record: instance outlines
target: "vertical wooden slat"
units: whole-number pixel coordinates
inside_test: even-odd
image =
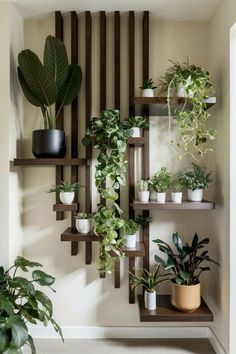
[[[55,14],[55,37],[63,41],[63,18],[60,11],[56,11]],[[56,166],[56,178],[55,176],[56,181],[56,185],[60,184],[63,179],[63,166]],[[59,129],[63,130],[63,109],[62,109],[59,114],[56,124],[56,128]],[[56,214],[56,220],[63,220],[64,218],[64,212],[62,211],[57,211]],[[56,203],[60,203],[59,192],[56,192]],[[57,114],[60,105],[57,102],[56,104],[55,110]]]
[[[129,257],[129,283],[130,285],[131,277],[130,273],[134,273],[135,271],[135,258],[133,257]],[[130,291],[131,290],[133,290],[129,288],[129,302],[131,304],[135,303],[135,293],[134,291]]]
[[[78,97],[76,97],[71,104],[71,158],[78,158]],[[75,11],[71,11],[71,60],[72,64],[78,64],[78,19],[77,15]],[[78,166],[71,166],[71,182],[74,183],[78,181]],[[74,241],[71,244],[71,255],[78,255],[78,242]],[[75,223],[74,213],[71,213],[71,225],[74,229]],[[78,203],[78,193],[75,193],[75,197],[74,202]]]
[[[85,78],[85,84],[86,98],[85,107],[86,113],[85,111],[86,117],[86,128],[88,128],[90,121],[91,115],[92,93],[92,24],[91,13],[88,11],[86,11],[85,16],[85,61],[86,65],[85,70],[86,71]],[[86,199],[85,204],[85,208],[87,213],[91,213],[92,208],[91,203],[91,175],[90,166],[86,166],[86,186],[85,197]],[[91,264],[92,258],[92,242],[86,242],[86,256],[85,258],[86,264]],[[86,157],[90,162],[92,158],[92,149],[89,145],[86,149]]]

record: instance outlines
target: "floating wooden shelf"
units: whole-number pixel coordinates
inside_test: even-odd
[[[144,257],[145,255],[145,248],[143,243],[141,242],[137,242],[136,245],[136,247],[132,249],[130,248],[125,247],[122,249],[125,255],[125,256],[130,257]]]
[[[53,205],[53,211],[76,211],[79,209],[79,205],[78,203],[74,203],[67,205],[69,204],[67,204],[58,203]]]
[[[76,229],[69,227],[61,234],[61,241],[78,241],[76,242],[83,241],[87,242],[92,241],[100,241],[101,239],[101,237],[99,237],[92,233],[90,234],[82,234],[78,233]]]
[[[147,143],[147,139],[144,137],[137,138],[137,137],[135,138],[129,138],[128,140],[128,144],[130,145],[141,146]]]
[[[212,322],[214,319],[213,314],[203,299],[201,299],[201,305],[195,312],[189,313],[180,312],[171,305],[170,300],[170,295],[157,295],[157,310],[147,310],[144,306],[144,302],[143,295],[138,296],[139,307],[140,321],[143,322]]]
[[[14,159],[14,165],[17,166],[67,166],[89,166],[89,162],[87,159],[71,158],[21,158],[16,158],[18,159]]]
[[[214,209],[215,207],[215,203],[213,202],[204,200],[201,202],[182,201],[182,203],[181,204],[177,204],[170,201],[166,201],[164,204],[158,203],[157,202],[152,200],[146,203],[145,203],[136,200],[131,204],[135,210],[197,210]]]

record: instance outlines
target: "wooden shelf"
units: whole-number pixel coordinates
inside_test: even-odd
[[[138,297],[140,320],[142,322],[212,322],[214,319],[213,314],[203,299],[201,299],[201,305],[195,312],[189,313],[180,312],[171,305],[170,300],[170,295],[157,295],[157,310],[149,310],[145,309],[143,295],[139,295]]]
[[[36,158],[16,158],[18,159],[14,159],[14,165],[17,166],[23,166],[21,167],[28,166],[89,166],[89,162],[87,159],[71,158]]]
[[[163,204],[155,202],[157,201],[152,200],[146,203],[141,202],[141,201],[136,200],[130,205],[136,210],[199,210],[214,209],[215,207],[215,203],[210,201],[203,200],[202,202],[193,202],[184,200],[181,204],[177,204],[172,202],[173,201],[167,201]]]
[[[142,137],[139,138],[135,137],[137,138],[129,138],[128,141],[128,145],[143,146],[147,142],[146,138]]]
[[[101,237],[99,237],[92,233],[86,234],[82,234],[78,233],[76,229],[69,227],[61,234],[61,241],[100,241],[101,239]]]
[[[59,204],[54,204],[53,207],[53,211],[77,211],[79,208],[79,204],[77,203],[67,204],[57,203]]]
[[[144,257],[145,255],[145,248],[143,243],[141,242],[137,242],[136,245],[137,246],[133,249],[125,247],[122,249],[125,254],[125,256],[130,257]]]

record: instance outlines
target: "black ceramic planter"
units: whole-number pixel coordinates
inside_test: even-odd
[[[33,155],[37,158],[60,158],[64,157],[66,152],[65,137],[65,132],[61,130],[53,129],[51,130],[44,129],[40,130],[36,130],[32,132],[32,149]]]

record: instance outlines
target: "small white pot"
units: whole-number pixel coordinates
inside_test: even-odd
[[[176,96],[179,97],[185,97],[183,98],[187,97],[186,89],[184,85],[181,83],[180,82],[177,86],[176,91]],[[190,90],[189,89],[188,97],[193,97],[193,92]]]
[[[138,195],[141,202],[148,202],[149,200],[150,195],[150,191],[138,191]]]
[[[166,200],[166,192],[161,192],[163,193],[158,192],[157,191],[156,196],[157,203],[164,204]]]
[[[153,89],[143,89],[142,93],[142,97],[154,97],[154,93]]]
[[[144,300],[145,308],[149,310],[155,310],[156,308],[156,291],[151,292],[151,293],[146,290],[145,291],[144,296]]]
[[[182,200],[182,192],[172,192],[171,194],[171,198],[172,202],[177,204],[181,204]]]
[[[92,220],[90,219],[76,219],[76,228],[78,232],[79,233],[83,234],[87,234],[91,231],[92,225]]]
[[[136,234],[132,234],[134,235],[127,235],[123,236],[125,237],[125,246],[128,248],[135,248],[136,246]]]
[[[59,196],[61,201],[64,204],[68,204],[66,205],[72,204],[72,201],[73,203],[75,193],[73,192],[60,192]]]
[[[187,193],[188,197],[189,202],[190,201],[197,202],[201,202],[203,198],[203,189],[196,189],[192,191],[193,190],[188,189]]]
[[[141,137],[141,129],[138,127],[132,127],[133,132],[132,137],[138,138]]]

